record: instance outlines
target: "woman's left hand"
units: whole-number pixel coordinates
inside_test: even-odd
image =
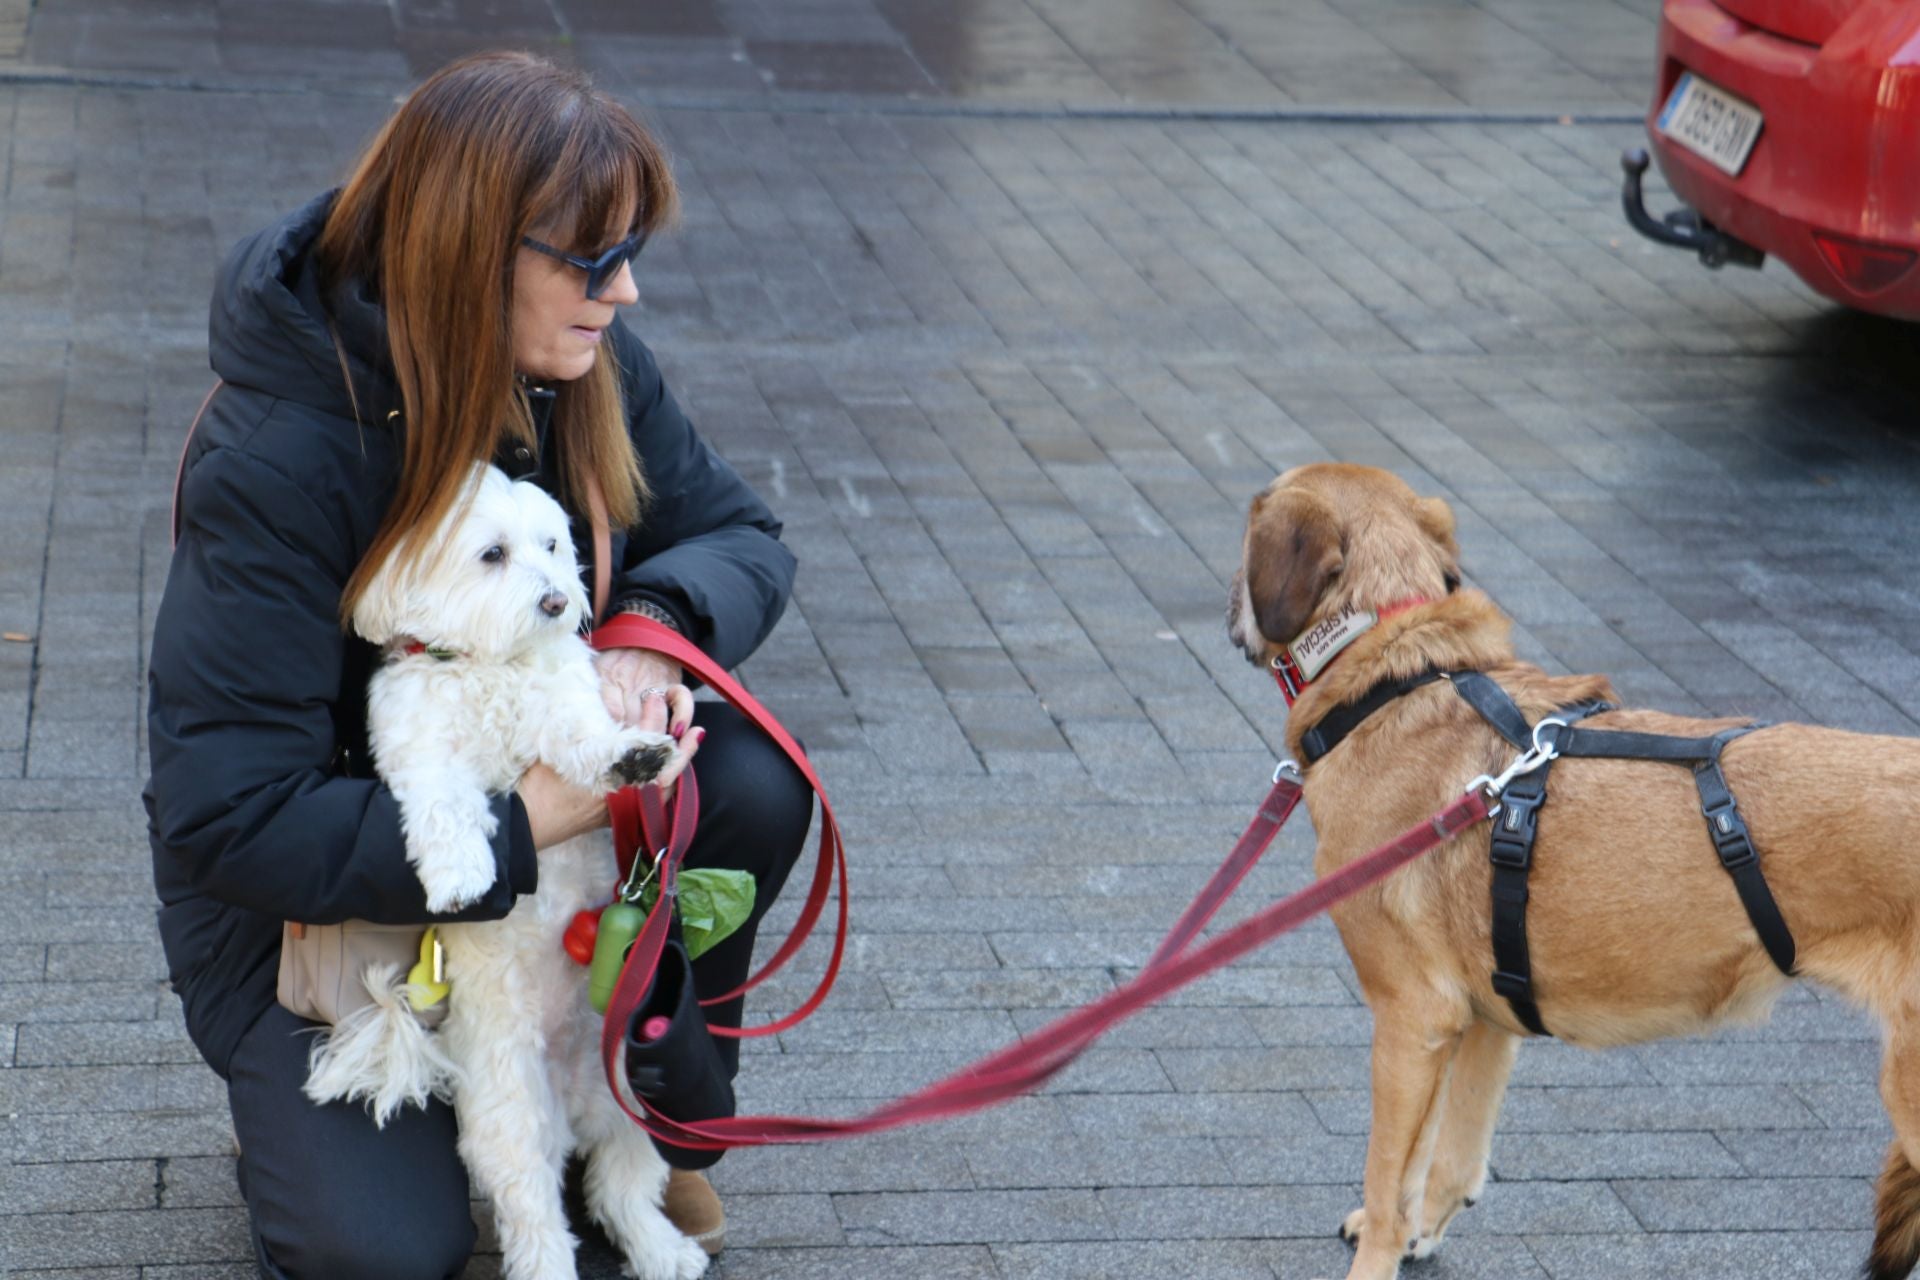
[[[594,656],[601,682],[601,696],[610,714],[622,724],[658,732],[669,732],[689,726],[693,713],[693,693],[684,685],[680,665],[648,649],[623,648],[601,651]]]

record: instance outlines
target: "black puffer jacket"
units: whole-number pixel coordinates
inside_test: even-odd
[[[429,920],[420,883],[405,860],[395,801],[368,770],[363,703],[375,653],[337,621],[342,588],[371,541],[398,482],[400,405],[386,362],[380,309],[350,289],[322,299],[307,253],[333,200],[329,193],[237,246],[214,288],[211,329],[212,366],[225,383],[197,428],[186,463],[179,538],[156,623],[150,672],[148,809],[162,940],[194,1043],[222,1074],[239,1037],[273,1001],[282,920],[414,922]],[[608,333],[622,370],[631,431],[655,498],[638,529],[614,537],[613,601],[648,598],[668,609],[688,635],[724,666],[743,660],[771,630],[789,596],[795,564],[766,505],[695,433],[664,386],[651,353],[621,324]],[[496,798],[498,881],[489,895],[454,919],[498,919],[537,884],[536,861],[524,810],[515,796]],[[541,456],[498,459],[511,473],[533,475],[553,490],[554,462],[543,433]],[[326,323],[331,315],[343,339],[358,399],[358,421]],[[585,520],[576,520],[584,567],[590,556]]]

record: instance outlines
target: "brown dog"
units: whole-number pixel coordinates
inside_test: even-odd
[[[1624,1044],[1762,1017],[1789,981],[1768,957],[1709,836],[1690,768],[1656,761],[1564,758],[1553,764],[1535,850],[1526,923],[1537,1003],[1551,1033],[1585,1047]],[[1427,1256],[1457,1212],[1481,1193],[1494,1121],[1524,1027],[1491,982],[1489,833],[1483,823],[1332,911],[1373,1015],[1372,1114],[1362,1205],[1341,1230],[1358,1248],[1347,1280],[1393,1280],[1403,1255]],[[1870,1280],[1906,1277],[1920,1258],[1920,952],[1913,928],[1920,901],[1920,741],[1785,724],[1749,733],[1726,746],[1722,766],[1797,949],[1798,972],[1864,1003],[1886,1025],[1882,1096],[1897,1134],[1881,1178]],[[1514,658],[1507,619],[1480,591],[1460,590],[1452,511],[1376,468],[1323,463],[1289,470],[1254,500],[1228,612],[1230,635],[1256,665],[1270,665],[1294,639],[1353,610],[1412,604],[1364,631],[1298,695],[1287,725],[1287,747],[1297,757],[1304,732],[1381,682],[1432,670],[1488,673],[1534,722],[1571,703],[1614,696],[1604,676],[1553,677]],[[1389,701],[1304,773],[1306,801],[1319,839],[1315,871],[1329,873],[1457,799],[1476,776],[1499,774],[1518,753],[1443,679]],[[1697,737],[1743,721],[1704,721],[1644,710],[1614,710],[1581,725]]]

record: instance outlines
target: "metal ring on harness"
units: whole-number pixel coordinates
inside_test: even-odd
[[[1560,755],[1556,741],[1543,744],[1541,740],[1541,731],[1550,726],[1561,729],[1568,727],[1570,721],[1554,716],[1546,716],[1533,726],[1532,735],[1533,751],[1545,753],[1544,759],[1554,759]]]

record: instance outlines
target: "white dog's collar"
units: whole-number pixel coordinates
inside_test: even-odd
[[[402,644],[396,644],[389,651],[390,656],[415,656],[424,654],[442,662],[450,661],[464,656],[459,651],[439,646],[432,646],[416,639]]]

